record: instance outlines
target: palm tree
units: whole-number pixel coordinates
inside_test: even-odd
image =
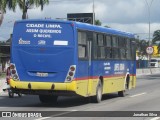
[[[3,12],[4,11],[0,10],[0,26],[1,26],[3,19]]]
[[[102,24],[100,20],[95,20],[95,25],[101,26],[101,24]]]
[[[155,30],[157,31],[154,31],[153,37],[152,44],[157,44],[158,43],[159,45],[160,41],[160,30]]]
[[[14,11],[14,13],[17,6],[18,5],[22,11],[23,12],[22,17],[22,19],[27,19],[27,13],[28,9],[32,7],[32,6],[41,7],[41,11],[42,9],[43,11],[44,5],[48,5],[49,4],[49,0],[0,0],[0,9],[2,9],[5,13],[6,11],[7,6],[9,9],[10,10]]]

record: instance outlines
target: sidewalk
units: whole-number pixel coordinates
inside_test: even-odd
[[[4,82],[6,82],[6,78],[4,77],[2,78],[0,78],[0,95],[5,92],[2,90],[5,88],[7,84]]]

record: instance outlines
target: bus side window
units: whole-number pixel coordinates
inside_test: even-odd
[[[94,39],[93,44],[93,55],[94,59],[97,59],[98,57],[98,53],[97,48],[98,50],[97,45],[97,34],[95,32],[93,35],[93,41]]]
[[[127,49],[126,54],[127,59],[131,60],[132,59],[131,52],[131,40],[127,38],[127,42],[126,40],[127,44],[126,45]]]
[[[83,59],[87,58],[87,36],[85,32],[78,32],[78,54],[79,58]]]
[[[119,46],[120,52],[119,50],[120,54],[120,58],[122,59],[125,59],[126,57],[126,39],[122,37],[119,37]]]
[[[112,58],[116,59],[119,58],[119,54],[118,43],[118,38],[114,36],[112,38]]]
[[[105,41],[104,43],[104,38],[103,34],[98,34],[97,37],[98,53],[98,58],[101,59],[105,59],[105,43],[104,45]]]
[[[111,39],[112,41],[111,36],[106,36],[105,42],[106,40],[106,57],[107,59],[112,58],[112,53],[111,55],[112,49],[111,50],[112,45],[112,43]]]

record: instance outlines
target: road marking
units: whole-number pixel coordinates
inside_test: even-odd
[[[34,120],[41,120],[50,119],[50,118],[59,116],[67,114],[78,111],[79,110],[69,110],[71,111],[63,112],[58,114],[52,115],[49,116],[51,117],[45,117],[37,119]]]
[[[156,117],[151,119],[149,120],[156,120],[160,119],[160,117]]]
[[[145,92],[143,93],[142,93],[130,96],[131,97],[133,98],[134,97],[140,96],[148,93]]]
[[[50,119],[52,117],[41,117],[43,118],[35,119],[36,120],[41,120]]]

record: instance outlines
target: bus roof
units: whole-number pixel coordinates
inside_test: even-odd
[[[31,21],[34,22],[46,22],[50,23],[51,22],[64,23],[73,24],[79,29],[85,30],[98,32],[111,34],[113,35],[117,35],[127,37],[134,38],[134,35],[136,34],[131,33],[118,30],[110,28],[108,28],[101,26],[94,25],[86,23],[71,21],[58,20],[46,19],[32,19],[28,20],[22,20],[16,21],[16,23],[31,22]]]

